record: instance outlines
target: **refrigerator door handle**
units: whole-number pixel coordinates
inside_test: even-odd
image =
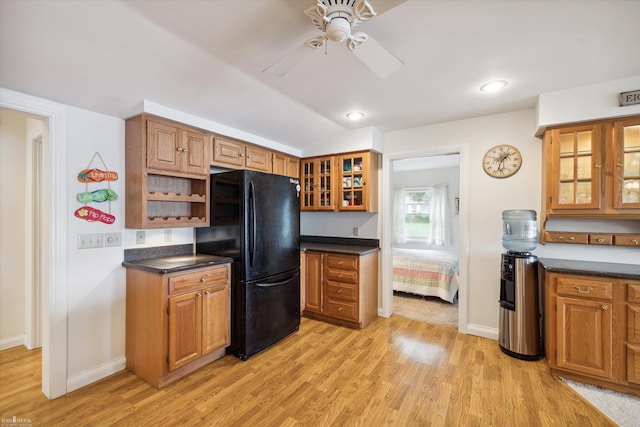
[[[254,260],[255,244],[256,224],[255,201],[255,190],[253,181],[250,181],[249,186],[249,264],[250,268],[253,268]]]

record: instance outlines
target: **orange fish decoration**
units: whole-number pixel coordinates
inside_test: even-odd
[[[108,224],[113,224],[115,221],[115,216],[89,206],[84,206],[77,209],[74,214],[77,218],[83,219],[89,222],[99,221]]]
[[[83,169],[78,175],[78,181],[85,183],[97,182],[106,181],[115,181],[119,178],[117,172],[111,171],[104,171],[97,169]]]

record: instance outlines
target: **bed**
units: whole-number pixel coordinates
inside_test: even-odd
[[[458,268],[458,257],[457,253],[443,251],[393,248],[393,290],[420,295],[438,297],[452,304],[458,290],[457,272]]]

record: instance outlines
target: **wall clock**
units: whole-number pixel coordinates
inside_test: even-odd
[[[484,156],[483,161],[483,170],[490,176],[496,178],[505,178],[514,174],[520,169],[522,162],[522,157],[519,151],[513,146],[505,144],[501,144],[489,149]]]

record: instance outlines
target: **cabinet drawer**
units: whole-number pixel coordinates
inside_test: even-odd
[[[613,281],[587,279],[575,276],[559,276],[557,279],[557,291],[558,295],[574,297],[612,301]]]
[[[584,244],[589,244],[589,235],[586,233],[577,233],[555,232],[545,231],[544,236],[545,242],[552,243],[561,243]]]
[[[327,315],[354,321],[358,321],[357,303],[337,300],[332,299],[328,299],[326,306],[324,308]]]
[[[351,285],[338,283],[328,282],[325,289],[329,298],[334,298],[349,301],[357,302],[357,288],[355,285]]]
[[[631,383],[640,384],[640,346],[632,345],[627,344],[627,381]]]
[[[627,308],[627,341],[635,343],[640,344],[640,306],[628,305]]]
[[[629,302],[636,303],[640,303],[640,284],[631,283],[627,283],[627,301]]]
[[[356,284],[359,282],[357,281],[358,277],[357,272],[353,271],[336,270],[328,269],[325,272],[325,277],[327,281],[339,282],[342,283]]]
[[[333,269],[347,270],[351,270],[355,271],[358,267],[358,257],[356,256],[333,254],[325,254],[325,264],[328,268]]]
[[[609,234],[589,234],[589,244],[594,245],[612,245],[613,243],[613,235]]]
[[[613,244],[617,246],[633,246],[640,247],[640,235],[636,234],[614,234],[613,237]]]
[[[177,275],[169,278],[169,293],[173,294],[185,291],[202,288],[228,283],[229,279],[229,267],[225,265],[213,268],[202,270],[195,272]]]

